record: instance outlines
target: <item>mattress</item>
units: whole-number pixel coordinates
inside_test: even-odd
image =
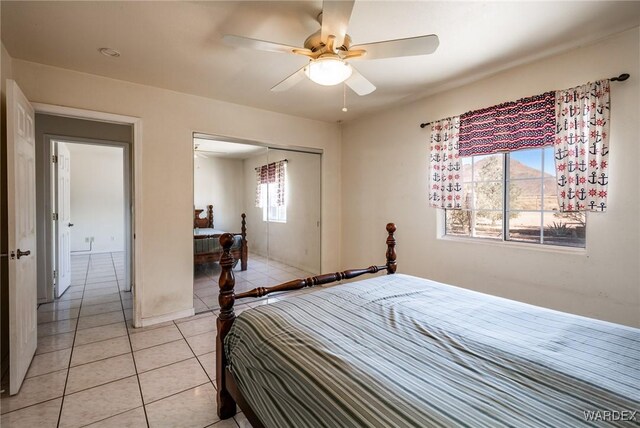
[[[221,252],[222,248],[219,242],[219,238],[225,231],[209,228],[193,228],[194,238],[202,236],[210,236],[212,237],[194,239],[194,254],[204,254],[217,252]],[[230,250],[240,249],[242,242],[242,235],[234,235],[234,242]]]
[[[397,273],[325,288],[241,312],[224,341],[229,366],[244,397],[266,427],[514,427],[638,426],[640,405],[640,330],[633,328],[554,311]]]

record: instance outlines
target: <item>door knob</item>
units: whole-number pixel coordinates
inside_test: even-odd
[[[72,223],[68,223],[68,227],[72,227],[75,225]]]
[[[28,256],[32,253],[31,252],[30,250],[22,251],[19,249],[17,249],[17,259],[19,259],[23,256]]]

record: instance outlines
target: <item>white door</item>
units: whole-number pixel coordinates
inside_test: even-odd
[[[36,252],[35,163],[34,110],[14,80],[7,80],[7,170],[8,204],[9,286],[9,331],[10,341],[9,348],[10,380],[9,391],[12,396],[18,392],[37,347],[37,275]]]
[[[56,161],[56,187],[55,191],[56,197],[55,211],[57,215],[56,228],[57,233],[56,264],[56,298],[60,297],[67,289],[70,285],[71,280],[70,265],[70,228],[74,225],[71,223],[70,210],[70,153],[66,144],[61,142],[57,142],[55,151]]]

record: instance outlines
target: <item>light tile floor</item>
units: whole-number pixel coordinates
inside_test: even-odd
[[[314,274],[280,262],[269,260],[262,256],[249,254],[248,267],[246,271],[240,271],[240,262],[234,269],[236,282],[235,289],[236,293],[247,291],[257,287],[271,286],[294,279],[310,277]],[[215,311],[219,309],[218,300],[218,281],[220,273],[220,267],[218,263],[203,265],[198,265],[195,269],[193,302],[196,313],[206,312],[211,310]],[[251,305],[258,303],[261,299],[254,299]]]
[[[38,347],[20,392],[12,397],[2,396],[0,400],[1,426],[14,428],[81,427],[180,427],[250,428],[249,423],[241,412],[230,420],[219,421],[215,412],[215,316],[213,311],[193,317],[139,329],[130,327],[132,293],[121,291],[119,285],[124,275],[124,257],[120,252],[87,256],[74,255],[72,259],[72,285],[57,302],[41,305],[38,309]],[[250,276],[259,281],[266,279],[268,271],[279,277],[290,271],[278,268],[281,272],[266,270],[258,271],[258,263],[251,275],[237,273],[239,278]],[[201,283],[200,292],[206,288]]]

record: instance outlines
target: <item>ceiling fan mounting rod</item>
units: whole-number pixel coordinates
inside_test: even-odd
[[[326,51],[328,52],[335,53],[334,48],[335,36],[333,35],[329,35],[331,36],[328,36],[325,46]]]
[[[367,50],[361,49],[350,51],[349,47],[351,43],[351,39],[349,35],[345,35],[343,45],[338,47],[334,46],[336,37],[332,35],[328,36],[326,43],[320,40],[320,30],[307,38],[304,43],[304,48],[298,49],[293,49],[292,53],[309,57],[314,60],[326,55],[327,54],[337,54],[343,60],[365,56]]]

